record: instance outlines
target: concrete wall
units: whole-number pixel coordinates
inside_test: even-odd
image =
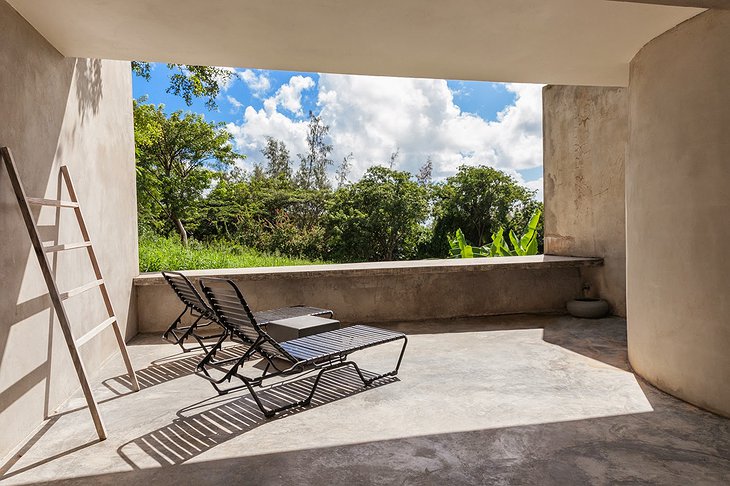
[[[602,297],[611,304],[613,314],[626,316],[625,253],[625,210],[624,173],[626,146],[628,135],[628,94],[625,88],[562,86],[547,85],[543,90],[543,110],[545,230],[545,253],[559,255],[594,256],[604,258],[604,266],[584,269],[583,278],[590,284],[593,295]]]
[[[208,276],[230,278],[238,284],[254,311],[291,305],[304,304],[334,310],[336,319],[346,323],[397,321],[521,313],[564,312],[566,302],[579,294],[581,282],[580,268],[601,264],[600,260],[540,256],[530,257],[373,263],[185,272],[193,279]],[[159,274],[145,274],[135,279],[140,332],[162,332],[181,312],[182,304]]]
[[[14,153],[21,177],[29,195],[57,198],[60,187],[59,165],[69,165],[117,314],[129,337],[136,333],[135,313],[131,311],[131,279],[138,273],[134,158],[131,110],[130,63],[64,58],[4,1],[0,2],[0,145],[9,146]],[[59,327],[54,317],[43,279],[3,165],[0,169],[0,344],[0,458],[4,458],[79,386]],[[84,249],[61,253],[55,263],[60,289],[66,290],[94,280]],[[41,233],[45,241],[75,242],[80,240],[72,210],[62,209],[57,222],[55,209],[33,210],[41,225]],[[79,336],[103,320],[104,310],[98,289],[68,300],[75,334]],[[82,355],[91,373],[116,349],[112,330],[107,330],[82,348]],[[89,437],[95,433],[89,420]]]
[[[730,248],[730,11],[707,11],[649,42],[632,60],[629,90],[630,129],[626,178],[627,207],[628,307],[628,344],[630,361],[636,371],[655,385],[676,396],[705,408],[730,416],[730,270],[727,262]]]

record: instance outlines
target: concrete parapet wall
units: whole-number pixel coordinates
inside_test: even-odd
[[[301,304],[333,309],[336,318],[344,322],[376,322],[522,313],[564,312],[566,302],[581,294],[581,269],[601,265],[601,259],[540,256],[533,257],[395,262],[199,271],[184,272],[196,283],[199,278],[212,277],[229,278],[237,283],[254,310]],[[181,303],[159,273],[141,275],[135,279],[139,332],[161,332],[181,311]]]

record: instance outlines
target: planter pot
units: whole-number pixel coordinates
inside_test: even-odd
[[[582,318],[601,318],[606,316],[609,311],[609,304],[605,300],[589,298],[581,298],[567,302],[567,310],[572,316]]]

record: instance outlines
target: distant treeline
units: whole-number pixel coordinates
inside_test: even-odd
[[[460,228],[469,243],[478,246],[490,242],[491,234],[501,227],[521,234],[534,210],[543,206],[534,199],[535,192],[522,186],[508,174],[486,166],[461,166],[456,174],[442,182],[432,182],[432,161],[426,160],[417,175],[393,169],[397,152],[382,166],[372,166],[357,183],[348,179],[351,155],[337,164],[334,184],[327,178],[328,169],[336,164],[330,158],[333,148],[328,142],[329,127],[317,116],[310,113],[306,153],[297,155],[297,170],[285,144],[273,138],[267,138],[261,161],[248,173],[235,168],[235,161],[243,158],[233,150],[231,135],[219,124],[206,122],[201,115],[177,112],[167,116],[161,106],[136,102],[134,108],[140,231],[142,235],[178,235],[184,246],[190,237],[203,242],[225,242],[267,253],[317,260],[343,262],[443,258],[449,255],[448,235]],[[542,230],[540,225],[539,245],[542,250]]]

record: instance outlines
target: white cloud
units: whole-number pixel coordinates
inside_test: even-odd
[[[255,96],[259,97],[266,93],[270,90],[271,86],[270,80],[266,72],[261,72],[257,73],[247,68],[246,70],[237,72],[240,79],[246,84],[249,89]]]
[[[520,179],[520,182],[528,188],[537,191],[535,197],[538,201],[543,201],[544,197],[543,192],[543,184],[544,180],[542,176],[538,179],[533,181],[529,181],[525,182]]]
[[[240,101],[233,97],[229,95],[227,96],[226,97],[228,102],[231,104],[233,113],[238,112],[243,106],[243,105]]]
[[[435,179],[451,176],[459,165],[489,165],[514,174],[519,170],[540,166],[542,162],[542,116],[541,85],[507,84],[506,88],[515,94],[515,101],[498,114],[497,120],[489,121],[461,110],[455,103],[445,80],[416,79],[320,74],[317,101],[324,122],[329,125],[334,152],[332,157],[337,163],[348,153],[353,152],[351,179],[358,179],[372,164],[387,164],[390,154],[398,149],[397,168],[415,173],[430,155],[433,162]],[[280,112],[279,108],[302,115],[301,92],[314,86],[314,82],[310,77],[294,76],[271,97],[264,101],[264,108],[258,111],[250,107],[245,110],[243,124],[229,126],[239,145],[239,149],[252,155],[260,150],[267,135],[284,140],[293,156],[306,150],[306,120],[292,119]],[[529,181],[536,189],[539,181]],[[253,160],[261,160],[257,152]]]
[[[315,84],[313,78],[297,75],[290,78],[289,82],[281,86],[273,97],[269,98],[264,101],[264,107],[267,111],[272,113],[276,111],[278,106],[282,107],[293,114],[301,116],[303,114],[301,102],[302,91],[312,88]]]

